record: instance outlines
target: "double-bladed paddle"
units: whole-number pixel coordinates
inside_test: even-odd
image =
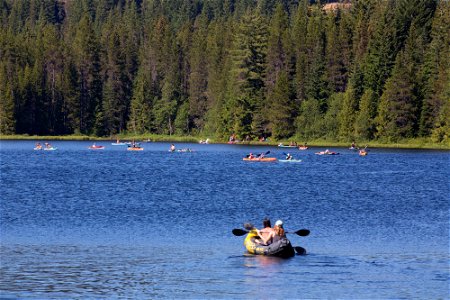
[[[265,152],[267,153],[261,153],[256,155],[255,157],[258,158],[262,156],[262,155],[266,155],[270,154],[270,151]],[[247,156],[246,154],[246,158],[247,158],[251,155],[249,153]]]
[[[306,229],[301,229],[294,232],[285,232],[288,233],[294,233],[300,236],[307,236],[310,234],[310,230]],[[250,231],[248,231],[241,229],[236,228],[232,230],[232,233],[236,236],[242,236],[248,233]]]

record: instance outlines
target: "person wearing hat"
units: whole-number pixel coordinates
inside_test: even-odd
[[[286,237],[284,228],[283,227],[283,223],[281,220],[277,220],[274,227],[274,233],[275,233],[272,240],[273,243],[278,241],[281,239]]]

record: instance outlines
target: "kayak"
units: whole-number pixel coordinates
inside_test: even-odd
[[[279,144],[278,147],[287,148],[297,148],[297,146],[293,145],[287,145]]]
[[[361,151],[363,150],[359,151],[359,155],[361,156],[365,156],[369,154],[368,153],[367,151]]]
[[[38,147],[40,146],[36,147],[35,146],[34,150],[43,150],[42,146]]]
[[[47,151],[51,151],[58,150],[56,149],[58,148],[54,147],[45,148],[47,147],[43,148],[43,150]]]
[[[246,158],[248,157],[242,159],[245,161],[249,161],[260,162],[272,162],[277,161],[277,159],[273,157],[268,157],[258,158],[254,157],[256,158]]]
[[[89,145],[89,149],[96,150],[101,150],[105,148],[104,146],[94,145],[90,146]]]
[[[176,152],[180,152],[184,153],[187,152],[194,152],[194,150],[189,148],[184,148],[182,149],[177,149]]]
[[[335,152],[330,152],[323,151],[315,153],[317,155],[339,155],[339,153]]]
[[[295,251],[290,242],[287,238],[283,238],[278,241],[266,246],[256,243],[255,240],[260,238],[257,234],[255,229],[252,229],[247,235],[244,241],[244,245],[249,253],[258,255],[273,256],[283,258],[289,258],[295,256]]]
[[[298,149],[301,150],[307,150],[308,148],[308,146],[299,146]]]
[[[123,142],[120,142],[116,143],[111,143],[111,145],[116,146],[128,145],[126,144],[128,143]]]
[[[285,162],[298,163],[303,161],[299,159],[292,159],[288,160],[285,159],[281,160],[277,160],[280,162]]]
[[[142,147],[128,147],[127,150],[130,151],[142,151],[145,149]]]

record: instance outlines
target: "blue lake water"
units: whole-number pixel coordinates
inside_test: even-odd
[[[314,148],[304,151],[264,146],[175,144],[179,148],[193,148],[193,153],[168,153],[169,143],[143,143],[144,151],[126,151],[126,146],[113,146],[108,142],[96,143],[107,147],[103,150],[88,150],[92,142],[52,141],[57,151],[33,151],[34,141],[0,141],[0,259],[0,296],[4,298],[141,298],[215,299],[360,298],[449,299],[449,175],[450,151],[372,149],[365,158],[345,148],[329,148],[342,154],[335,156],[319,156],[313,154],[325,148]],[[312,230],[309,237],[289,236],[293,245],[307,248],[308,254],[285,260],[245,254],[242,237],[233,236],[231,230],[249,221],[259,226],[265,216],[283,220],[287,231],[305,228]],[[241,161],[245,154],[271,151],[270,156],[281,158],[287,150],[302,163],[258,163]]]

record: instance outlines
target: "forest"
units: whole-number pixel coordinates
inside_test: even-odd
[[[346,141],[355,140],[393,142],[410,138],[425,138],[437,143],[448,143],[450,138],[450,1],[428,0],[352,0],[329,8],[324,1],[293,0],[0,0],[0,134],[113,136],[119,134],[146,134],[207,136],[225,140],[233,133],[240,139],[257,140],[261,138]]]

